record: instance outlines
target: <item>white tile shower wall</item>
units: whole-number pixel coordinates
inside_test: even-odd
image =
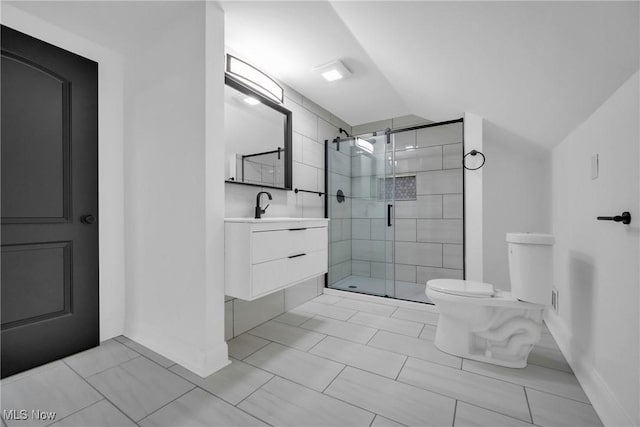
[[[291,110],[293,119],[293,188],[325,192],[324,151],[324,140],[334,140],[341,127],[351,134],[351,126],[285,85],[285,107]],[[323,292],[324,277],[319,277],[250,302],[230,298],[225,303],[225,331],[226,339],[236,336],[315,297]],[[273,198],[265,215],[267,217],[324,217],[325,196],[320,197],[316,194],[288,191],[231,184],[226,184],[225,209],[225,217],[249,217],[254,214],[255,198],[258,191],[264,190],[270,192]],[[330,256],[333,262],[330,271],[337,277],[345,277],[351,274],[351,235],[350,202],[335,208],[330,223]],[[346,177],[350,176],[350,159],[338,159],[336,163],[337,171]]]
[[[386,202],[377,200],[378,196],[379,177],[385,176],[385,161],[384,146],[374,145],[374,155],[368,155],[353,153],[351,169],[353,175],[351,187],[352,205],[352,274],[389,279],[393,277],[394,264],[389,264],[392,250],[391,243],[395,232],[395,270],[396,280],[422,284],[433,278],[462,278],[462,241],[463,237],[462,208],[462,124],[454,124],[394,134],[396,153],[395,171],[402,176],[416,175],[417,193],[416,200],[395,200],[395,225],[388,228],[386,218]],[[379,129],[388,122],[376,122],[353,128],[362,131],[371,132]]]

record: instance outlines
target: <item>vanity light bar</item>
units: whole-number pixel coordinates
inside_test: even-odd
[[[269,99],[280,104],[283,104],[284,89],[271,78],[261,71],[249,64],[227,53],[226,60],[226,73],[233,78]]]

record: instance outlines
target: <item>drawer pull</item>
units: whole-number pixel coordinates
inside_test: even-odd
[[[290,231],[300,231],[308,229],[305,227],[301,227],[303,228],[293,228],[287,229]]]
[[[294,255],[287,257],[290,259],[300,257],[306,255],[306,253],[302,253],[300,254]]]

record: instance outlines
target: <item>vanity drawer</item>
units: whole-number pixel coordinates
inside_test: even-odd
[[[328,257],[325,242],[325,249],[318,251],[305,253],[304,255],[288,258],[288,257],[253,265],[252,268],[252,294],[256,296],[268,293],[273,290],[286,287],[291,284],[303,281],[305,279],[314,277],[327,272],[328,266]]]
[[[328,227],[322,227],[306,228],[297,228],[255,232],[252,233],[252,264],[256,264],[279,259],[302,253],[308,253],[317,251],[328,248]]]

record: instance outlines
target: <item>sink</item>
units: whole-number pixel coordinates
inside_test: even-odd
[[[278,222],[296,222],[321,221],[329,221],[329,218],[305,218],[283,217],[263,217],[259,219],[253,218],[225,218],[224,220],[225,222],[248,223]]]

